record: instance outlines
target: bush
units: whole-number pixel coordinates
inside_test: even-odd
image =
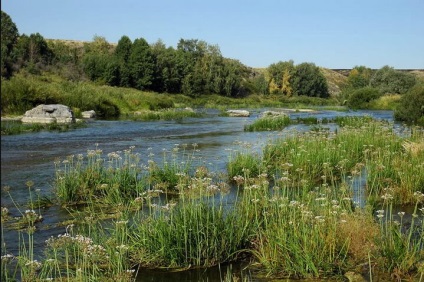
[[[377,99],[381,96],[379,93],[378,89],[370,87],[365,87],[353,91],[348,94],[347,105],[349,108],[356,109],[365,109],[369,107],[369,103],[373,100]]]
[[[424,126],[424,83],[420,83],[413,87],[409,92],[405,94],[401,97],[400,102],[394,113],[394,118],[399,121],[403,121],[410,124],[416,124]]]
[[[381,94],[403,94],[413,87],[416,82],[414,75],[404,72],[398,71],[388,66],[384,66],[376,72],[373,76],[370,81],[370,85],[378,89]]]

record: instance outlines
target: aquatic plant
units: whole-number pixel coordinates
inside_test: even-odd
[[[96,147],[94,150],[88,150],[86,155],[69,156],[62,160],[55,160],[55,167],[56,174],[55,183],[55,191],[61,204],[74,204],[80,202],[85,203],[95,201],[100,201],[113,204],[114,203],[121,202],[125,199],[133,199],[147,189],[147,183],[144,178],[139,163],[141,158],[138,154],[133,152],[134,147],[131,147],[123,152],[112,152],[104,156],[102,150]]]
[[[246,125],[245,124],[244,130],[252,132],[253,131],[266,131],[281,130],[285,127],[289,125],[291,122],[289,117],[285,115],[283,116],[266,116],[256,119],[252,124]]]

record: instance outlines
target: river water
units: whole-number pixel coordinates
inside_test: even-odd
[[[272,109],[250,110],[251,114],[248,118],[218,116],[219,112],[215,110],[205,110],[205,116],[200,118],[187,118],[180,121],[154,121],[150,122],[118,120],[96,120],[88,121],[87,126],[66,132],[41,132],[7,136],[1,136],[1,187],[9,186],[14,200],[24,211],[28,200],[28,189],[25,183],[30,180],[34,182],[34,189],[40,189],[41,195],[51,195],[53,186],[54,172],[54,161],[58,158],[62,159],[69,155],[86,154],[88,150],[97,148],[102,149],[105,154],[112,152],[125,150],[131,146],[135,146],[134,151],[140,153],[142,158],[141,163],[147,163],[148,152],[153,152],[159,159],[164,149],[170,150],[177,144],[197,145],[199,159],[207,165],[211,165],[215,170],[225,170],[230,150],[239,147],[236,143],[251,143],[251,149],[260,152],[261,147],[276,133],[266,132],[244,132],[244,127],[258,117],[261,112]],[[137,281],[221,281],[225,271],[221,268],[207,270],[189,271],[174,274],[166,272],[154,271],[147,272]],[[44,218],[43,225],[50,227],[35,232],[35,249],[43,249],[45,239],[64,233],[64,227],[54,227],[56,223],[66,220],[70,214],[56,205],[41,211]],[[366,111],[344,112],[322,110],[314,112],[290,112],[291,118],[315,116],[319,119],[326,118],[330,119],[336,116],[348,116],[369,115],[379,119],[393,121],[393,111]],[[18,246],[17,231],[5,229],[3,235],[6,242],[8,253],[18,254]],[[1,206],[8,208],[12,216],[20,215],[9,197],[2,190],[1,199]],[[293,125],[286,128],[281,132],[280,136],[294,128],[298,130],[307,130],[309,126],[301,125]],[[241,272],[240,266],[234,266],[233,273]]]

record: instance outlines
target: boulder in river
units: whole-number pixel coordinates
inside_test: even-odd
[[[60,104],[52,104],[46,105],[42,104],[32,109],[27,111],[21,120],[24,123],[40,123],[47,124],[54,123],[65,124],[74,123],[75,119],[73,111],[67,106]]]
[[[232,117],[248,117],[250,116],[250,112],[246,110],[227,110],[227,114]]]
[[[96,112],[93,110],[89,110],[91,111],[85,111],[81,113],[82,117],[88,119],[97,117],[96,116]]]

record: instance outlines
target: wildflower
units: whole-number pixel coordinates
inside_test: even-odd
[[[6,255],[1,256],[1,261],[4,262],[8,263],[9,262],[15,258],[14,255],[10,254],[6,254]]]
[[[424,194],[422,192],[418,191],[415,191],[417,192],[413,192],[415,193],[413,194],[415,198],[416,198],[418,202],[420,202],[424,200]]]
[[[386,193],[380,197],[384,200],[389,200],[393,199],[393,196],[390,194]]]
[[[290,200],[289,206],[294,207],[299,205],[299,202],[294,200],[292,200],[291,202]]]
[[[116,248],[120,251],[124,251],[128,250],[128,246],[122,244],[122,245],[117,246]]]
[[[286,177],[282,177],[281,176],[280,181],[285,182],[289,182],[290,180],[290,178]]]
[[[317,220],[317,222],[324,222],[325,220],[324,216],[315,216],[315,220]]]
[[[119,221],[118,222],[117,220],[116,225],[126,225],[128,222],[128,220],[125,221],[123,220]]]
[[[24,265],[27,266],[29,266],[33,268],[38,270],[39,269],[40,269],[42,265],[40,261],[39,263],[37,260],[33,260],[28,262]]]
[[[324,201],[328,200],[324,197],[319,197],[321,198],[316,198],[315,201]]]
[[[6,207],[1,207],[1,214],[3,215],[7,215],[9,212],[8,208]]]
[[[402,217],[405,215],[405,212],[398,212],[398,214],[401,218]]]
[[[57,261],[54,259],[48,259],[44,261],[47,263],[54,263]]]
[[[235,177],[234,175],[233,180],[236,181],[237,185],[239,185],[243,183],[244,181],[244,177],[239,175],[236,176]]]

